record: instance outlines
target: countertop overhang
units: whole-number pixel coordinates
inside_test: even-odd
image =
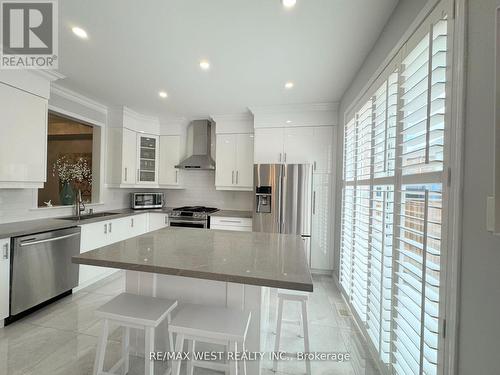
[[[152,273],[172,275],[203,279],[312,292],[313,288],[312,278],[306,259],[304,242],[299,236],[256,232],[245,232],[170,227],[151,232],[72,257],[74,263],[106,267]]]

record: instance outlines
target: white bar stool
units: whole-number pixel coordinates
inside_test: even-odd
[[[145,375],[154,375],[154,362],[149,359],[149,353],[154,351],[155,335],[155,328],[159,326],[166,318],[170,324],[172,311],[177,305],[177,301],[159,298],[122,293],[102,306],[96,311],[96,315],[103,318],[102,329],[97,348],[93,374],[96,375],[113,375],[121,366],[122,370],[122,374],[127,374],[129,370],[130,328],[141,329],[145,330]],[[110,322],[124,327],[124,334],[122,342],[122,358],[106,373],[103,369]],[[168,344],[170,348],[173,343],[172,336],[168,335]]]
[[[195,350],[196,341],[217,344],[226,346],[228,351],[233,351],[237,352],[239,344],[243,352],[245,349],[245,341],[251,317],[251,312],[229,308],[190,304],[186,304],[181,306],[179,310],[174,317],[169,327],[169,334],[176,333],[175,352],[180,352],[183,350],[184,340],[188,340],[188,350],[191,356],[187,368],[187,374],[192,375],[195,367],[200,367],[218,371],[222,371],[231,375],[236,375],[238,371],[238,364],[237,360],[233,360],[228,363],[218,363],[211,361],[194,360],[193,357]],[[180,375],[181,360],[177,361],[173,361],[173,375]],[[243,369],[245,375],[246,373],[246,364],[243,360]]]
[[[277,322],[275,346],[275,352],[279,352],[281,337],[282,323],[299,323],[303,331],[305,353],[310,352],[309,339],[309,333],[307,309],[308,294],[296,292],[297,293],[290,292],[278,291],[278,307]],[[285,301],[299,302],[301,305],[301,320],[297,321],[283,320],[283,306]],[[311,369],[310,360],[306,358],[306,371],[307,375],[311,375]],[[273,365],[273,371],[276,372],[278,365],[278,359],[275,357]]]

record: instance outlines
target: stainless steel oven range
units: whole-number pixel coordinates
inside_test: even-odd
[[[185,206],[183,207],[175,208],[171,214],[169,214],[169,225],[172,227],[181,227],[202,228],[206,229],[210,227],[209,214],[219,210],[216,208],[200,206]]]

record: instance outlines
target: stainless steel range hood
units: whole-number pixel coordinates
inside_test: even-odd
[[[193,130],[193,146],[192,155],[187,158],[174,167],[181,169],[202,170],[215,170],[215,162],[210,155],[211,147],[211,123],[207,120],[196,120],[191,123]]]

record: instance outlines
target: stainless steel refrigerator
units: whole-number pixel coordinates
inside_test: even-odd
[[[301,235],[306,244],[306,254],[309,262],[312,208],[312,167],[308,164],[255,164],[254,169],[254,177],[255,191],[253,221],[253,231],[289,234]]]

